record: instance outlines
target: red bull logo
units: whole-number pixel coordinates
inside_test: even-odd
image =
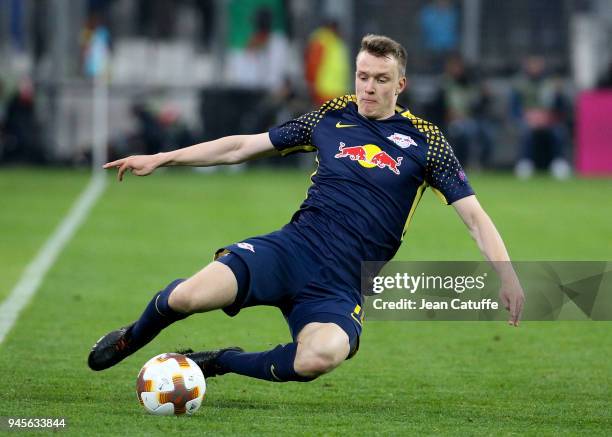
[[[366,149],[362,146],[346,147],[344,143],[340,143],[339,149],[340,153],[336,154],[335,158],[349,157],[352,160],[366,161]]]
[[[368,144],[361,146],[346,147],[345,143],[341,142],[339,148],[339,153],[335,154],[335,158],[342,158],[349,157],[352,161],[356,161],[362,166],[368,168],[378,167],[382,169],[386,167],[394,173],[398,175],[400,174],[398,167],[400,167],[403,158],[399,156],[396,160],[386,152],[381,150],[378,146],[372,144]]]
[[[371,162],[376,165],[380,168],[388,168],[396,174],[400,174],[398,168],[401,164],[403,158],[398,156],[397,160],[393,159],[390,155],[383,151],[381,151],[372,157]]]

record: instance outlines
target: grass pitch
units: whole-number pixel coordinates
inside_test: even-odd
[[[275,384],[232,375],[210,379],[206,400],[200,411],[190,419],[148,416],[136,401],[135,384],[139,368],[149,357],[181,347],[208,348],[238,344],[248,350],[263,350],[290,339],[280,312],[270,308],[249,308],[232,320],[221,313],[196,315],[167,329],[152,343],[116,367],[96,374],[85,366],[88,350],[99,336],[136,318],[152,294],[174,278],[188,276],[207,263],[218,246],[274,230],[286,223],[303,198],[309,184],[307,172],[283,171],[201,174],[173,169],[145,179],[130,177],[120,185],[112,181],[83,226],[62,253],[33,300],[0,347],[0,415],[7,417],[67,417],[68,428],[62,432],[74,435],[159,435],[167,433],[330,435],[349,433],[391,435],[406,434],[535,435],[578,434],[611,435],[612,429],[610,323],[580,322],[528,322],[516,330],[499,323],[366,322],[359,354],[333,372],[309,384]],[[509,176],[473,176],[472,181],[479,198],[499,228],[514,260],[611,260],[612,180],[574,180],[562,183],[540,178],[520,184]],[[86,173],[52,170],[2,169],[0,176],[0,298],[5,298],[24,268],[87,183]],[[452,208],[443,207],[431,193],[425,194],[396,260],[480,260],[480,255]]]

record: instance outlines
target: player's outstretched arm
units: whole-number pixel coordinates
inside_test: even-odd
[[[472,236],[477,243],[479,248],[487,260],[491,262],[501,279],[500,300],[510,314],[509,325],[518,326],[524,302],[524,293],[517,276],[511,264],[510,259],[503,241],[501,237],[490,218],[483,209],[474,195],[458,200],[452,204],[468,228]]]
[[[240,135],[224,137],[216,140],[202,143],[168,152],[151,155],[135,155],[107,163],[102,167],[106,169],[113,168],[118,168],[117,178],[121,181],[125,172],[129,171],[138,176],[147,176],[159,167],[168,166],[209,166],[235,164],[262,157],[277,154],[267,132],[253,135]]]

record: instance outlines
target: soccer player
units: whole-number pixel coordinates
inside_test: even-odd
[[[487,260],[493,261],[501,280],[500,299],[510,313],[509,323],[517,327],[524,299],[523,291],[511,264],[503,242],[492,222],[479,204],[458,161],[438,128],[396,105],[397,97],[405,88],[406,50],[399,44],[386,36],[368,35],[363,38],[356,62],[355,95],[346,95],[329,101],[316,110],[262,134],[227,137],[165,153],[128,157],[105,164],[104,168],[118,168],[118,179],[122,180],[126,170],[138,176],[150,175],[157,167],[178,165],[207,166],[239,163],[264,156],[316,151],[319,165],[306,199],[287,225],[278,231],[232,244],[218,250],[214,261],[186,280],[176,279],[155,295],[137,321],[103,336],[93,347],[87,363],[94,370],[103,370],[116,364],[149,342],[166,326],[191,314],[219,309],[234,317],[242,308],[258,305],[271,305],[280,308],[287,321],[294,341],[263,352],[248,353],[237,347],[186,354],[201,367],[206,378],[230,372],[271,381],[309,381],[333,369],[355,354],[358,349],[363,317],[360,283],[361,262],[368,260],[389,261],[398,249],[406,227],[427,185],[437,191],[455,208]]]

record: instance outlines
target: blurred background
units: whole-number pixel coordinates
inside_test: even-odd
[[[559,179],[577,174],[612,175],[612,147],[608,146],[612,123],[612,3],[608,0],[515,0],[511,2],[475,0],[0,0],[0,164],[90,165],[99,148],[98,160],[139,153],[156,153],[231,134],[256,133],[308,111],[329,98],[353,92],[353,68],[361,37],[367,33],[382,33],[394,38],[407,48],[409,88],[399,100],[414,113],[441,126],[463,165],[470,170],[511,170],[518,178],[527,178],[539,170]],[[268,160],[264,165],[312,166],[312,157],[300,156],[282,160]]]
[[[100,335],[137,317],[154,290],[176,277],[187,277],[202,268],[218,247],[282,227],[292,216],[310,184],[305,168],[314,166],[314,154],[262,160],[244,172],[220,171],[204,176],[189,169],[161,172],[152,178],[105,184],[115,173],[91,178],[90,166],[111,157],[163,151],[230,134],[260,132],[316,107],[322,100],[353,91],[353,67],[361,37],[368,32],[387,34],[407,47],[409,88],[399,100],[415,114],[441,125],[468,173],[480,200],[502,235],[514,261],[605,261],[610,267],[612,200],[612,0],[0,0],[0,369],[11,369],[11,378],[0,378],[1,415],[9,417],[66,417],[74,435],[128,435],[193,433],[194,423],[202,433],[233,435],[273,434],[286,435],[386,434],[547,435],[612,435],[610,322],[526,322],[517,330],[500,323],[388,322],[366,321],[360,354],[324,379],[305,385],[275,385],[230,375],[210,381],[206,410],[191,420],[151,422],[134,400],[134,380],[142,364],[155,354],[184,347],[205,349],[236,344],[253,351],[268,349],[289,339],[283,316],[270,306],[248,309],[230,322],[221,312],[190,318],[166,330],[155,342],[112,370],[94,376],[85,365],[86,352]],[[482,260],[481,254],[452,208],[443,208],[435,195],[424,195],[395,260]],[[565,290],[577,281],[571,268],[559,275]],[[612,292],[612,286],[594,276],[587,282]],[[604,292],[593,308],[608,308]],[[538,302],[527,288],[527,305]]]

